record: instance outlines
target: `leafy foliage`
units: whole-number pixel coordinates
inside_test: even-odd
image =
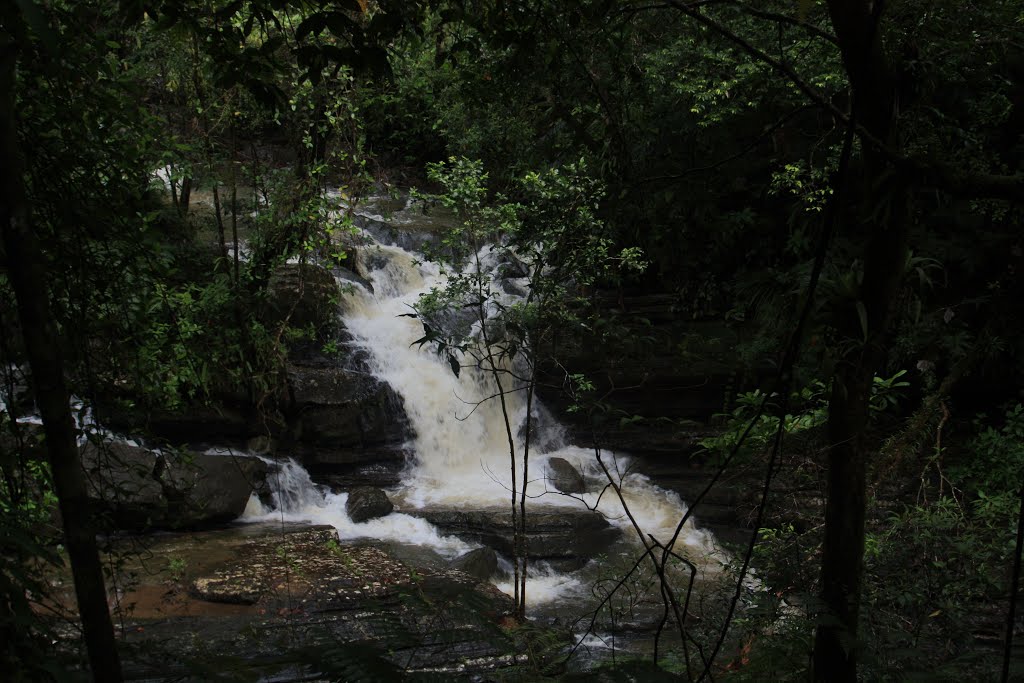
[[[447,190],[438,200],[455,211],[464,220],[442,239],[447,279],[444,288],[436,288],[422,297],[416,311],[424,323],[427,334],[420,342],[439,342],[441,352],[469,350],[468,332],[449,325],[459,319],[444,319],[444,314],[467,305],[481,307],[502,337],[493,339],[499,356],[511,360],[524,353],[530,366],[535,364],[542,349],[554,331],[585,325],[587,295],[597,283],[608,284],[620,271],[641,270],[646,266],[637,247],[615,251],[605,227],[596,214],[601,193],[594,181],[587,177],[585,163],[526,174],[517,184],[516,202],[498,195],[492,203],[484,204],[489,198],[481,163],[455,159],[430,167],[432,178]],[[523,296],[511,297],[502,290],[510,279]],[[486,269],[483,257],[496,264],[493,271]],[[471,268],[462,267],[468,259]]]

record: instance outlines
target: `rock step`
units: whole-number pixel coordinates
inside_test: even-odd
[[[126,622],[124,660],[127,680],[166,683],[183,680],[213,680],[336,680],[329,666],[344,657],[380,666],[429,671],[441,680],[468,679],[471,672],[484,672],[510,666],[510,642],[499,626],[512,610],[511,598],[460,571],[409,565],[370,543],[339,541],[334,527],[261,523],[202,533],[164,534],[145,538],[149,550],[145,566],[166,567],[173,561],[178,568],[155,574],[140,571],[141,583],[128,590],[124,601],[139,605]]]
[[[559,508],[546,508],[538,510],[527,510],[527,554],[530,559],[551,562],[558,570],[576,569],[608,549],[620,537],[621,532],[598,513],[583,509]],[[420,510],[402,510],[407,514],[423,518],[446,533],[455,535],[468,541],[483,544],[508,557],[513,556],[513,531],[510,511],[505,509],[469,510],[443,509],[424,509]]]

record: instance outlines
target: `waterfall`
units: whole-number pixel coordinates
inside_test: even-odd
[[[371,371],[392,386],[402,397],[415,436],[411,445],[417,459],[395,499],[410,507],[445,506],[473,509],[503,507],[511,504],[509,446],[500,401],[494,397],[497,389],[489,372],[468,368],[456,376],[447,361],[412,343],[424,334],[419,321],[402,315],[411,312],[420,295],[443,285],[443,278],[435,265],[421,262],[419,256],[396,246],[372,246],[372,258],[363,257],[369,279],[374,283],[374,295],[361,289],[347,307],[344,324],[371,360]],[[552,457],[562,457],[577,467],[599,492],[606,480],[593,451],[565,443],[562,427],[551,419],[535,397],[534,416],[540,416],[530,446],[529,506],[582,506],[581,501],[554,491],[545,481],[546,463]],[[686,507],[678,495],[658,487],[641,474],[630,473],[630,458],[604,451],[601,457],[621,481],[624,496],[640,527],[662,540],[669,540]],[[506,382],[506,405],[514,431],[517,460],[521,461],[524,447],[520,426],[525,422],[526,406],[524,391],[510,391]],[[615,524],[630,525],[614,494],[602,495],[598,509]],[[711,550],[710,535],[691,526],[685,529],[678,542]],[[583,495],[588,506],[598,505],[598,492]]]
[[[249,519],[283,518],[333,524],[342,538],[368,537],[429,546],[448,557],[471,548],[464,541],[442,536],[426,522],[401,512],[421,508],[508,509],[511,503],[511,473],[507,430],[492,375],[475,368],[465,368],[457,377],[447,360],[413,343],[423,335],[422,323],[408,315],[421,295],[445,284],[439,268],[412,251],[390,244],[373,244],[359,250],[359,264],[363,275],[373,283],[373,293],[359,286],[343,301],[343,321],[355,344],[366,352],[370,371],[401,395],[414,436],[408,446],[416,457],[400,486],[388,492],[398,512],[361,524],[351,523],[344,511],[348,493],[333,494],[317,488],[293,461],[281,466],[271,485],[290,487],[292,492],[277,491],[273,510],[250,509]],[[527,514],[539,508],[593,507],[633,539],[636,532],[613,491],[602,491],[608,482],[593,451],[566,443],[564,430],[534,397],[535,430],[530,446]],[[601,456],[620,486],[633,517],[642,530],[667,543],[687,508],[676,493],[660,488],[643,475],[631,472],[629,457],[605,451]],[[547,461],[554,457],[564,458],[578,468],[590,485],[582,500],[555,491],[546,481]],[[522,476],[523,429],[526,412],[525,392],[506,385],[506,405],[514,435],[519,482]],[[719,555],[712,536],[689,523],[676,541],[676,549],[690,547],[693,559]],[[569,578],[538,570],[530,600],[544,599],[537,593],[554,595],[576,584]],[[510,301],[523,283],[512,282],[504,295]],[[480,262],[493,265],[493,258],[484,250]]]

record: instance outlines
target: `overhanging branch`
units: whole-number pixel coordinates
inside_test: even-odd
[[[962,198],[1006,200],[1011,202],[1024,203],[1024,174],[1019,173],[1010,175],[968,172],[951,163],[910,157],[900,153],[873,135],[859,124],[856,128],[856,134],[863,144],[869,145],[881,153],[898,169],[911,175],[914,185],[934,188]],[[667,0],[667,4],[720,35],[739,47],[748,54],[784,75],[810,100],[829,112],[842,124],[848,125],[850,117],[823,94],[802,78],[791,66],[763,51],[719,22],[703,14],[699,9],[704,3],[687,3],[680,0]]]

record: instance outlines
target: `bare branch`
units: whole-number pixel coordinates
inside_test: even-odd
[[[815,36],[838,46],[839,42],[836,36],[822,29],[818,26],[791,16],[757,9],[741,2],[732,2],[746,14],[760,18],[770,20],[775,22],[799,27]]]

